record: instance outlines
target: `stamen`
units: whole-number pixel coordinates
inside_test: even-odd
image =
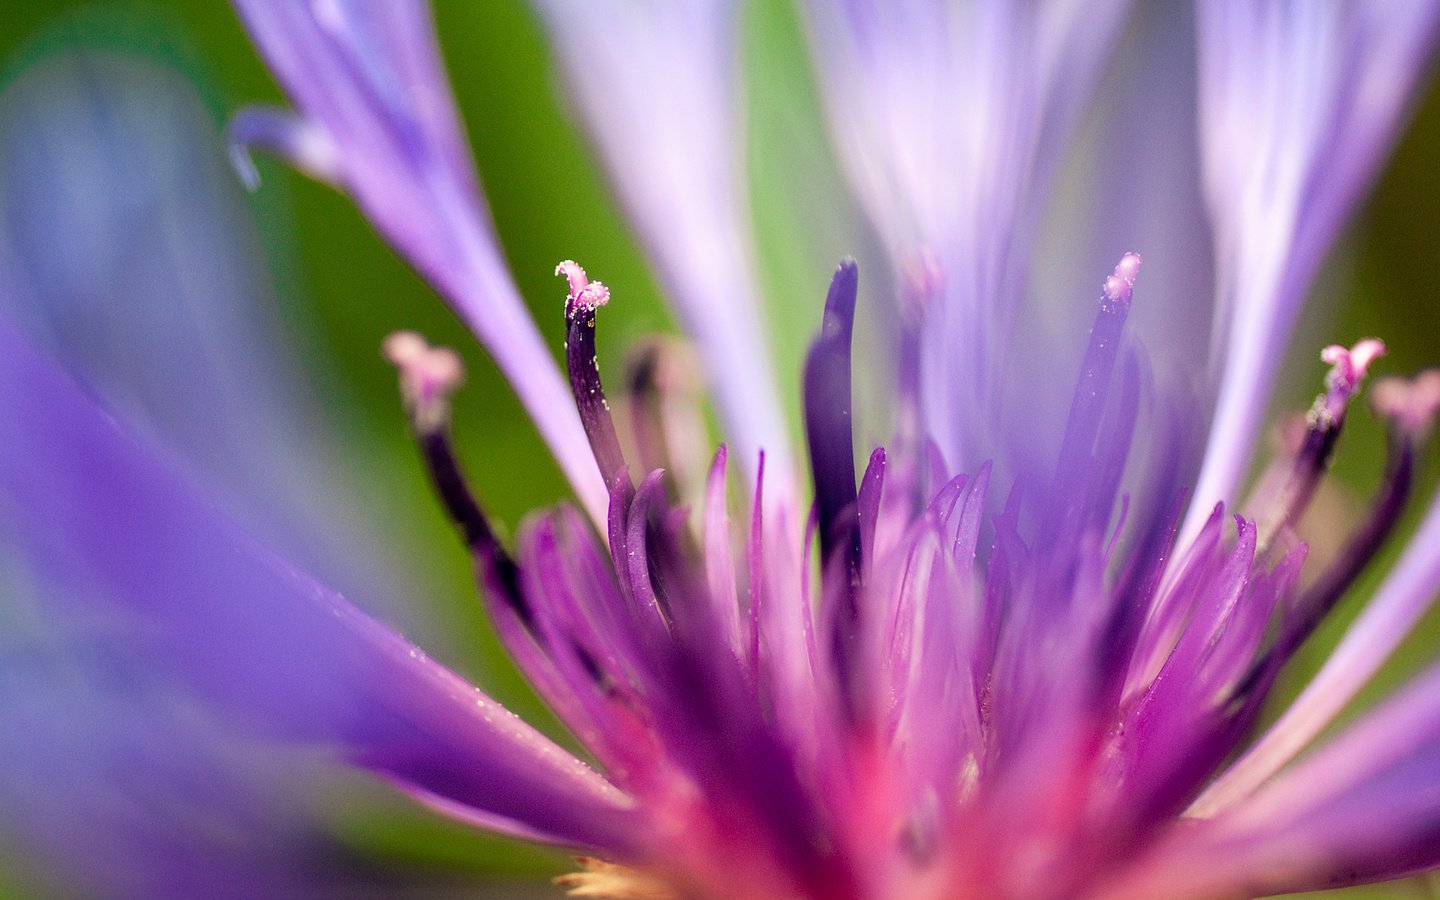
[[[1349,349],[1333,344],[1322,350],[1321,359],[1332,367],[1325,377],[1325,393],[1319,395],[1306,416],[1306,431],[1296,452],[1288,479],[1271,502],[1258,524],[1260,553],[1265,555],[1272,548],[1274,539],[1279,532],[1296,521],[1308,505],[1321,478],[1330,465],[1335,447],[1343,427],[1347,406],[1354,397],[1371,364],[1386,352],[1384,343],[1377,339],[1367,337]]]
[[[807,356],[804,373],[804,412],[818,515],[822,560],[828,563],[832,553],[843,550],[857,567],[859,560],[859,539],[851,409],[851,343],[859,274],[854,260],[847,259],[838,266],[828,293],[820,331]]]
[[[923,322],[927,313],[944,288],[944,271],[933,249],[927,245],[920,245],[905,253],[900,261],[901,297],[901,313],[907,324]]]
[[[551,880],[558,886],[567,888],[567,896],[578,897],[605,898],[609,900],[678,900],[680,895],[661,879],[650,873],[590,857],[576,857],[577,861],[584,871],[558,876]]]
[[[607,287],[599,281],[589,281],[583,268],[571,260],[564,260],[556,266],[555,274],[567,278],[570,289],[566,310],[567,317],[593,311],[608,304],[610,295]]]
[[[1135,279],[1140,273],[1140,253],[1126,253],[1125,257],[1120,255],[1120,262],[1115,267],[1115,274],[1109,278],[1118,278],[1124,283],[1127,289],[1135,287]]]
[[[1121,258],[1112,275],[1105,280],[1067,420],[1057,463],[1056,479],[1061,488],[1059,495],[1068,497],[1067,506],[1079,508],[1085,493],[1084,480],[1076,474],[1091,471],[1116,364],[1121,349],[1125,323],[1131,304],[1134,284],[1141,262],[1138,254],[1128,253]]]
[[[557,265],[555,273],[566,278],[570,288],[565,307],[567,368],[573,395],[595,459],[608,487],[621,477],[626,465],[601,381],[595,343],[596,309],[609,303],[609,290],[599,281],[589,281],[583,269],[573,261],[567,260]]]
[[[1321,351],[1321,360],[1332,367],[1325,380],[1326,392],[1318,398],[1310,414],[1312,427],[1317,424],[1322,425],[1342,419],[1346,406],[1356,393],[1371,364],[1386,352],[1384,342],[1374,338],[1365,338],[1348,349],[1340,345],[1329,345]]]
[[[945,285],[944,269],[930,245],[922,244],[905,255],[900,265],[901,283],[895,368],[894,433],[890,443],[896,465],[891,483],[899,488],[895,496],[907,496],[911,513],[918,514],[929,500],[924,469],[925,456],[921,406],[921,336],[930,312],[941,300]]]
[[[626,360],[626,396],[633,447],[639,455],[639,470],[665,469],[676,491],[675,500],[688,500],[697,497],[706,478],[706,471],[698,465],[712,451],[698,401],[704,379],[683,341],[665,338],[653,338],[635,343]]]
[[[1326,618],[1392,534],[1407,506],[1412,491],[1416,453],[1440,415],[1440,370],[1429,370],[1412,380],[1391,377],[1381,380],[1371,390],[1371,406],[1389,423],[1388,461],[1380,488],[1363,523],[1350,537],[1338,556],[1297,601],[1293,613],[1287,617],[1273,646],[1254,663],[1236,691],[1237,698],[1258,688],[1262,694],[1278,672]]]
[[[399,370],[401,395],[431,481],[449,516],[457,524],[480,569],[482,582],[495,598],[509,605],[526,628],[531,628],[534,618],[519,589],[519,570],[504,549],[463,475],[449,435],[450,396],[464,380],[463,363],[452,349],[431,347],[425,339],[414,332],[402,331],[389,335],[382,344],[383,353]]]
[[[848,258],[839,265],[828,292],[820,332],[811,346],[804,368],[804,413],[812,470],[821,556],[821,622],[826,634],[844,711],[853,720],[859,716],[855,691],[859,645],[859,612],[857,595],[863,562],[853,443],[851,404],[851,344],[859,275],[854,261]]]

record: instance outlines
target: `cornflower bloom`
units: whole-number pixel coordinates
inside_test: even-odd
[[[804,10],[831,137],[893,277],[866,291],[888,327],[886,447],[856,447],[854,364],[861,273],[852,259],[836,268],[802,372],[804,454],[792,454],[764,337],[738,148],[737,5],[719,0],[536,0],[588,128],[706,370],[728,443],[699,460],[706,438],[667,375],[672,348],[647,347],[624,380],[627,418],[617,422],[601,380],[594,334],[611,291],[565,260],[565,371],[557,370],[506,273],[454,115],[424,3],[236,0],[242,16],[297,109],[244,111],[232,121],[235,162],[253,184],[248,149],[270,150],[352,196],[383,235],[452,303],[509,378],[574,488],[580,506],[535,515],[508,548],[466,482],[454,451],[448,400],[464,378],[457,355],[404,331],[385,342],[422,460],[471,554],[495,628],[518,665],[594,759],[590,768],[231,523],[10,331],[0,331],[4,416],[35,423],[7,447],[0,475],[9,503],[29,524],[29,551],[81,566],[113,599],[155,616],[157,656],[213,699],[293,740],[322,740],[438,811],[484,828],[586,851],[583,872],[562,879],[577,895],[623,897],[1240,897],[1384,879],[1440,865],[1440,668],[1432,668],[1332,737],[1324,733],[1440,591],[1440,501],[1319,674],[1271,726],[1258,722],[1278,675],[1396,528],[1440,397],[1437,375],[1376,383],[1371,402],[1389,427],[1391,455],[1380,492],[1331,557],[1309,571],[1297,524],[1319,487],[1380,340],[1324,348],[1324,389],[1248,498],[1238,498],[1280,355],[1320,261],[1387,150],[1432,47],[1440,4],[1216,2],[1196,6],[1199,118],[1194,153],[1214,257],[1211,428],[1198,443],[1189,428],[1201,411],[1142,346],[1128,320],[1146,292],[1140,256],[1120,247],[1079,331],[1073,370],[1015,348],[1041,218],[1067,142],[1131,12],[1125,3],[812,2]],[[1137,163],[1093,204],[1088,239],[1149,201]],[[1123,142],[1146,123],[1129,107],[1102,134]],[[1165,285],[1184,268],[1143,246]],[[78,459],[46,459],[52,446],[84,448]]]

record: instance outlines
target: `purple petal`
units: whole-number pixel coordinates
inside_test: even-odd
[[[72,599],[87,587],[46,580],[7,551],[4,601],[0,614],[0,825],[6,837],[6,875],[27,875],[32,866],[49,884],[34,895],[52,896],[61,884],[72,890],[62,895],[126,898],[239,897],[239,883],[271,896],[306,896],[341,881],[309,807],[317,800],[314,760],[241,739],[215,711],[196,708],[155,673],[153,662],[133,652],[125,634],[103,622],[70,617],[61,622],[48,621],[62,590]]]
[[[361,763],[416,787],[567,844],[628,849],[639,835],[625,799],[596,774],[389,630],[251,539],[173,477],[163,462],[134,442],[48,363],[6,328],[0,330],[0,491],[7,499],[3,524],[23,559],[57,583],[91,586],[55,613],[66,616],[102,617],[129,629],[128,645],[261,734],[332,746]]]
[[[1224,367],[1220,392],[1186,533],[1191,533],[1213,501],[1234,497],[1249,464],[1279,362],[1315,273],[1351,209],[1367,189],[1396,136],[1416,89],[1424,80],[1440,19],[1440,4],[1429,0],[1400,4],[1372,0],[1350,3],[1225,0],[1198,4],[1202,156],[1205,191],[1215,235],[1218,274],[1212,359]]]
[[[1276,723],[1236,764],[1226,771],[1194,806],[1197,814],[1212,814],[1241,800],[1309,745],[1340,713],[1382,665],[1431,605],[1440,589],[1440,556],[1434,549],[1440,545],[1440,494],[1436,498],[1398,563],[1317,674]]]
[[[1440,864],[1440,675],[1440,667],[1433,666],[1394,697],[1361,718],[1340,735],[1251,795],[1212,819],[1195,821],[1163,845],[1143,874],[1148,883],[1184,886],[1177,896],[1192,897],[1269,894],[1322,889],[1399,877]]]
[[[449,91],[426,5],[422,0],[401,0],[380,4],[340,0],[235,0],[247,27],[308,124],[327,135],[340,161],[333,173],[383,234],[451,302],[496,359],[594,520],[603,523],[607,497],[569,392],[504,266]],[[235,136],[260,139],[265,147],[291,151],[311,145],[296,140],[297,131],[274,128],[275,119],[238,121]],[[313,155],[295,158],[301,168],[314,163]]]
[[[619,196],[709,374],[719,411],[736,455],[749,468],[763,447],[770,461],[772,502],[792,494],[787,433],[764,331],[745,192],[743,127],[739,91],[739,4],[730,0],[533,0],[548,29],[580,117],[589,130]]]

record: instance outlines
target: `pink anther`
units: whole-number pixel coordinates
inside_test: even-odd
[[[565,260],[558,264],[554,274],[566,277],[570,290],[567,299],[567,314],[578,312],[591,312],[609,302],[610,294],[609,289],[600,281],[589,281],[584,269],[572,260]]]
[[[1105,280],[1103,287],[1105,297],[1111,302],[1128,304],[1132,297],[1133,287],[1141,265],[1140,255],[1133,253],[1126,253],[1116,266],[1113,274]]]
[[[398,369],[402,397],[418,430],[427,432],[442,425],[448,417],[450,395],[464,382],[464,365],[459,355],[450,348],[433,347],[419,334],[409,331],[400,331],[387,336],[382,345],[382,352]]]
[[[1410,435],[1421,435],[1429,431],[1440,412],[1440,369],[1429,369],[1412,379],[1393,377],[1381,379],[1370,389],[1370,403],[1376,413]]]
[[[1327,388],[1333,393],[1343,393],[1347,399],[1353,394],[1375,360],[1384,355],[1386,348],[1382,340],[1366,337],[1348,349],[1340,345],[1330,345],[1321,350],[1321,360],[1333,367],[1326,379]]]

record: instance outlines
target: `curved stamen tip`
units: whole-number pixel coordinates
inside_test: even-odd
[[[1330,345],[1321,350],[1321,360],[1332,367],[1326,378],[1327,391],[1333,394],[1342,394],[1344,399],[1349,399],[1357,390],[1360,382],[1366,375],[1370,366],[1386,352],[1385,344],[1377,338],[1365,338],[1348,349],[1340,345]]]
[[[556,265],[555,274],[566,278],[570,288],[566,304],[566,316],[592,312],[599,307],[608,304],[610,297],[609,289],[600,281],[589,281],[584,269],[572,260],[565,260]]]
[[[1331,345],[1322,349],[1320,356],[1322,361],[1332,367],[1325,377],[1326,393],[1318,397],[1309,417],[1311,426],[1330,427],[1342,417],[1346,406],[1355,395],[1370,366],[1386,352],[1384,341],[1373,338],[1365,338],[1349,348],[1339,345]]]
[[[1440,413],[1440,369],[1429,369],[1412,379],[1389,377],[1376,381],[1370,392],[1370,402],[1373,410],[1406,434],[1419,437],[1429,431]]]
[[[409,331],[400,331],[387,336],[382,345],[382,353],[399,371],[401,395],[416,431],[429,433],[443,426],[448,419],[450,395],[464,382],[463,361],[451,348],[433,347],[419,334]]]
[[[1134,284],[1141,266],[1141,258],[1139,254],[1129,252],[1124,254],[1116,266],[1112,275],[1106,279],[1103,288],[1106,299],[1115,302],[1128,303],[1131,298]]]

